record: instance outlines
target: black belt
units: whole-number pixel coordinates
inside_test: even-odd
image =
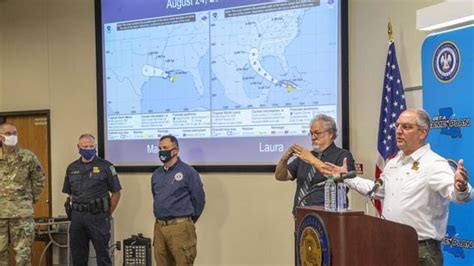
[[[418,241],[418,245],[439,245],[441,241],[440,241],[433,239],[428,239],[424,240],[420,240]]]

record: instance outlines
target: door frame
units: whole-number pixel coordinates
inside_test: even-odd
[[[52,218],[52,171],[51,164],[52,166],[51,157],[51,128],[50,109],[45,109],[43,110],[32,110],[20,111],[0,112],[0,122],[4,122],[4,118],[15,116],[20,116],[41,115],[45,115],[47,120],[47,124],[48,154],[48,169],[49,167],[48,176],[48,188],[49,192],[48,199],[48,216]]]

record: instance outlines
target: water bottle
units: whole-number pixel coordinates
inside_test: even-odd
[[[337,184],[337,211],[346,211],[348,206],[347,205],[347,199],[346,188],[347,188],[346,184],[342,181]]]
[[[329,176],[327,180],[326,181],[324,190],[325,196],[325,210],[332,211],[336,211],[336,185],[334,181],[332,176]]]

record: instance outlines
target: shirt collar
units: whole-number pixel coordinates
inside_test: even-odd
[[[314,150],[312,151],[313,155],[317,156],[318,158],[322,158],[323,156],[325,157],[333,151],[336,147],[335,143],[333,141],[323,152],[319,153],[315,152]]]
[[[170,167],[166,169],[165,168],[163,164],[163,169],[166,173],[167,172],[174,169],[181,161],[179,155],[177,158],[177,161]]]
[[[82,161],[82,157],[79,157],[78,162],[81,164],[88,165],[93,163],[97,161],[97,156],[96,154],[92,160],[88,162],[84,162]]]
[[[426,144],[422,146],[409,155],[408,156],[404,156],[402,151],[400,151],[400,156],[399,160],[411,159],[414,161],[418,161],[424,154],[430,150],[431,150],[430,145],[431,144]]]
[[[0,160],[2,160],[6,159],[6,157],[10,154],[4,154],[3,151],[2,146],[0,146]],[[19,148],[17,144],[12,154],[13,155],[17,154],[19,149]]]

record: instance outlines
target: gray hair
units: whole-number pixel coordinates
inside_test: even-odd
[[[430,117],[428,113],[425,110],[416,108],[414,110],[416,114],[416,124],[420,127],[428,130],[429,132],[430,128]]]
[[[311,125],[318,121],[322,121],[324,123],[322,123],[324,130],[333,132],[332,133],[332,138],[333,140],[337,138],[337,128],[335,120],[330,116],[323,114],[317,114],[311,121]]]
[[[84,138],[88,138],[94,141],[95,142],[96,140],[94,136],[95,135],[93,135],[89,133],[83,133],[85,134],[81,134],[79,138],[79,141]]]

